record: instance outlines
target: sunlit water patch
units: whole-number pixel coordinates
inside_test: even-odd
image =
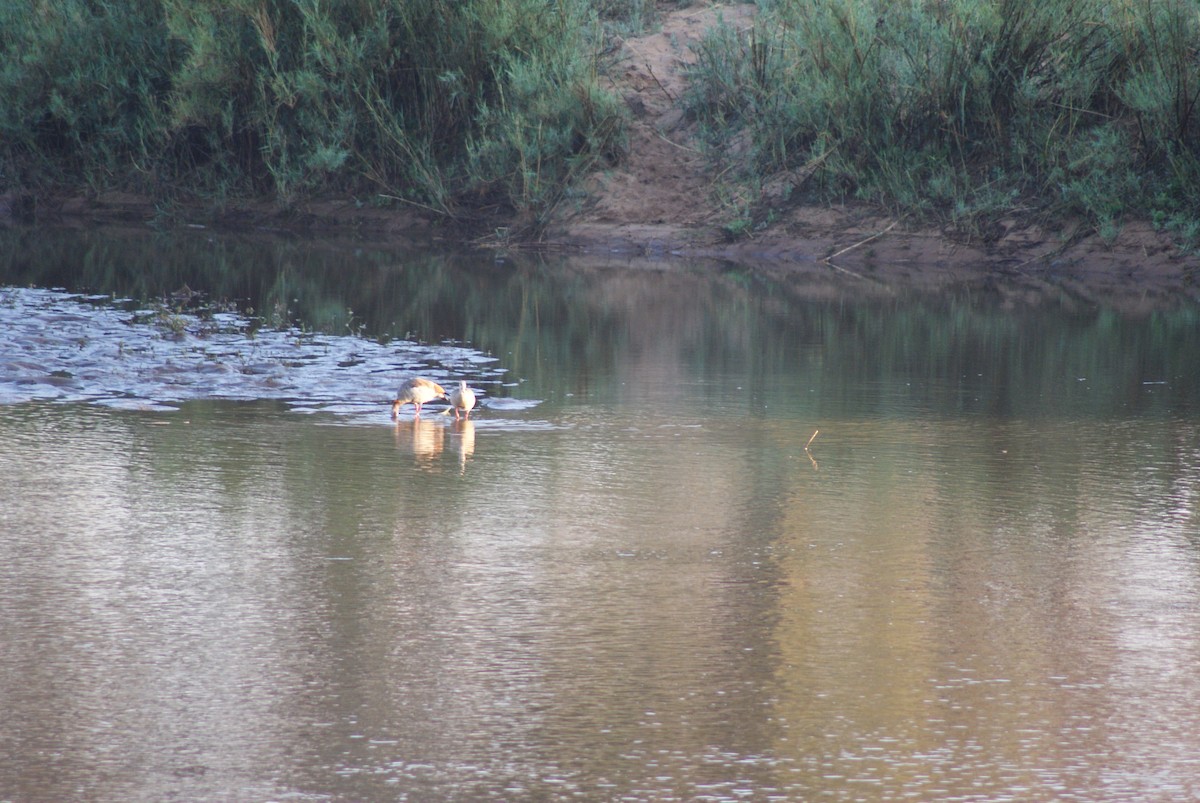
[[[403,340],[379,342],[358,337],[307,332],[295,327],[284,329],[262,328],[260,321],[239,312],[222,310],[195,313],[167,308],[146,308],[104,296],[85,296],[44,289],[3,288],[0,297],[0,403],[9,404],[35,400],[93,403],[123,409],[170,410],[191,399],[282,400],[297,411],[377,417],[404,376],[419,374],[443,383],[465,379],[477,385],[498,386],[505,372],[494,357],[459,344],[432,345]],[[501,406],[525,409],[536,401],[506,400]],[[481,398],[481,406],[488,406],[497,400]]]

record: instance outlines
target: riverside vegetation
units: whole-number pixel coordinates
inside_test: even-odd
[[[307,0],[39,0],[0,7],[0,193],[30,204],[56,191],[121,189],[151,195],[166,213],[177,204],[220,206],[240,199],[268,197],[283,207],[320,195],[353,196],[365,204],[399,205],[458,220],[515,220],[537,230],[586,172],[620,157],[628,111],[604,74],[616,35],[654,24],[656,8],[646,0],[364,0],[329,3]],[[1200,8],[1188,0],[764,0],[751,26],[717,25],[701,43],[685,103],[712,160],[714,181],[735,182],[761,200],[744,221],[769,224],[772,205],[853,201],[877,205],[895,214],[984,234],[1000,219],[1075,218],[1083,228],[1113,237],[1127,219],[1149,220],[1187,245],[1200,244]]]

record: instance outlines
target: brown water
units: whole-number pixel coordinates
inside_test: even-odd
[[[809,800],[1106,801],[1189,800],[1200,796],[1200,318],[1187,306],[1133,318],[1050,293],[1017,305],[1006,289],[864,293],[852,283],[814,288],[720,266],[631,267],[406,257],[334,247],[94,238],[8,271],[10,284],[64,285],[106,297],[7,288],[0,300],[0,800]],[[417,370],[440,379],[469,378],[484,402],[466,424],[441,415],[436,404],[392,423],[386,403],[400,376]],[[227,303],[215,312],[158,296],[185,283]],[[237,271],[204,266],[214,250],[236,254]],[[78,259],[77,285],[59,275]]]

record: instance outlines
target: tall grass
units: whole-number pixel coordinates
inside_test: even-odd
[[[621,129],[617,102],[599,88],[593,64],[595,24],[585,0],[348,0],[336,3],[300,0],[34,0],[0,8],[0,94],[9,99],[0,110],[0,186],[84,180],[97,185],[140,185],[166,193],[199,191],[215,198],[265,192],[287,201],[330,190],[401,200],[453,216],[492,205],[537,215],[552,205],[563,184],[585,164],[608,153]]]
[[[1147,216],[1195,235],[1200,207],[1200,9],[1190,0],[775,0],[749,30],[716,29],[702,44],[689,103],[719,148],[745,131],[753,144],[753,167],[760,175],[791,171],[797,186],[820,195],[860,198],[903,212],[951,220],[967,228],[985,229],[988,220],[1022,211],[1080,218],[1109,234],[1129,215]]]
[[[175,49],[168,40],[154,0],[131,0],[101,8],[84,0],[32,0],[26,3],[0,3],[0,158],[0,182],[9,187],[33,187],[62,180],[104,183],[131,164],[140,164],[161,147],[166,121],[165,98],[170,89],[169,68]]]

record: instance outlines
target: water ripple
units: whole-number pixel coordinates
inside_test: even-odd
[[[297,328],[265,329],[257,319],[229,311],[196,314],[163,308],[135,308],[133,302],[43,289],[0,287],[0,405],[42,400],[91,403],[126,409],[171,410],[184,401],[200,399],[246,400],[277,399],[303,410],[351,414],[375,411],[389,400],[400,378],[417,373],[442,382],[464,378],[474,384],[497,385],[504,373],[494,357],[458,344],[435,345],[399,340],[383,343],[352,336],[307,332]]]

